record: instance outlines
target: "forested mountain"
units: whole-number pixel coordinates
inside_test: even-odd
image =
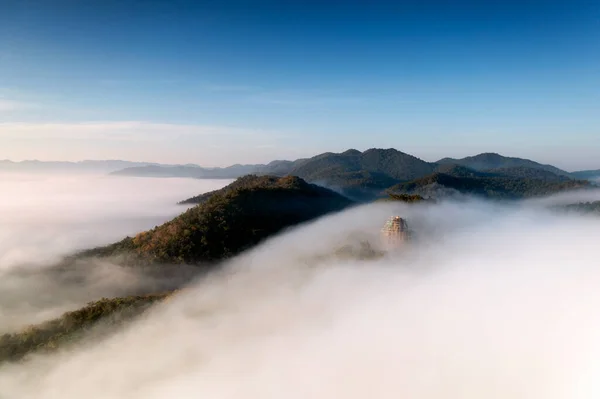
[[[144,232],[111,245],[82,252],[78,256],[109,256],[129,253],[134,255],[136,261],[151,262],[192,263],[218,261],[235,255],[284,229],[351,206],[353,202],[345,197],[325,188],[310,184],[297,177],[247,176],[212,194],[198,205],[188,210],[172,220],[149,231]]]
[[[366,201],[381,197],[383,192],[390,187],[424,178],[431,179],[433,174],[439,174],[456,178],[495,178],[491,180],[477,180],[477,184],[490,188],[481,190],[479,194],[497,197],[523,197],[539,192],[543,194],[562,190],[566,187],[579,186],[580,182],[566,183],[575,179],[574,175],[553,166],[541,164],[527,159],[507,157],[494,153],[485,153],[461,159],[444,158],[436,163],[427,162],[418,158],[391,148],[385,149],[372,148],[363,152],[353,149],[338,153],[328,152],[309,158],[292,161],[284,160],[277,160],[265,165],[235,165],[225,168],[214,168],[210,169],[193,166],[165,167],[156,165],[130,168],[114,173],[123,175],[165,177],[172,176],[202,178],[235,178],[248,174],[280,176],[297,176],[309,182],[321,185],[337,191],[355,200]],[[475,181],[465,181],[460,183],[455,179],[451,181],[440,175],[437,180],[442,180],[454,187],[463,187],[468,193],[474,189]],[[184,203],[197,203],[203,201],[204,195],[184,201]],[[594,171],[580,172],[577,176],[593,175]],[[550,184],[561,182],[566,184]],[[541,190],[533,190],[537,186]],[[438,195],[443,193],[438,190]]]
[[[325,153],[306,160],[291,169],[288,173],[313,181],[328,180],[344,174],[362,172],[374,174],[397,180],[410,180],[431,173],[435,169],[435,165],[394,149],[373,149],[362,152],[353,149],[340,153]]]
[[[587,187],[589,183],[574,179],[566,172],[549,165],[544,165],[525,159],[504,157],[497,154],[482,154],[452,163],[447,159],[439,163],[429,163],[393,149],[371,149],[361,153],[356,150],[349,150],[340,154],[326,153],[304,161],[289,172],[310,181],[317,182],[339,190],[357,200],[369,200],[383,197],[388,189],[404,192],[418,191],[423,194],[440,197],[456,192],[479,195],[492,198],[524,198],[539,195],[545,195],[576,188]]]
[[[600,169],[598,170],[589,170],[579,171],[571,173],[574,176],[579,179],[600,179]]]
[[[587,181],[570,179],[563,181],[551,179],[537,179],[496,175],[462,177],[441,173],[434,174],[407,182],[400,183],[390,188],[389,192],[403,194],[414,194],[426,197],[431,196],[435,197],[446,196],[460,193],[498,199],[518,199],[552,194],[563,191],[590,187],[592,185]]]
[[[438,164],[454,164],[464,166],[479,171],[499,170],[517,168],[525,168],[548,171],[559,176],[574,177],[567,172],[551,165],[545,165],[526,159],[511,157],[506,157],[496,153],[483,153],[476,155],[460,159],[446,158],[437,161]]]
[[[505,167],[486,170],[486,173],[493,175],[517,178],[534,179],[554,181],[567,181],[573,178],[563,174],[557,174],[548,170],[522,166],[517,167]]]
[[[154,303],[163,300],[174,293],[170,292],[150,295],[108,299],[103,298],[75,311],[67,312],[60,317],[25,329],[16,333],[0,335],[0,363],[7,361],[18,361],[32,353],[41,353],[53,351],[75,343],[93,333],[95,338],[108,335],[113,332],[113,328],[130,321],[144,312]]]
[[[113,173],[115,175],[165,177],[224,178],[235,178],[248,174],[283,176],[290,175],[297,176],[308,181],[332,187],[341,191],[350,196],[362,199],[370,198],[377,192],[396,183],[432,173],[437,166],[412,156],[393,149],[370,149],[363,152],[356,150],[349,150],[342,153],[325,153],[306,159],[299,159],[294,161],[278,160],[265,165],[236,165],[224,168],[178,167],[148,166],[129,168]]]
[[[494,176],[494,173],[488,173],[479,171],[463,166],[455,164],[439,164],[436,168],[434,173],[439,173],[453,176],[458,177],[483,177]]]
[[[340,153],[324,153],[311,158],[292,162],[286,174],[297,176],[308,181],[323,185],[339,191],[345,195],[357,200],[369,200],[378,196],[381,191],[401,181],[408,180],[431,173],[437,166],[412,156],[393,149],[370,149],[363,152],[353,149]]]

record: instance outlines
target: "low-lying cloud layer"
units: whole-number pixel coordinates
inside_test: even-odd
[[[0,333],[11,331],[31,323],[37,323],[59,315],[65,311],[74,309],[103,296],[115,296],[172,286],[191,274],[190,268],[172,267],[142,273],[108,262],[89,261],[72,264],[65,269],[56,270],[52,267],[64,256],[79,250],[110,243],[162,223],[183,211],[185,207],[176,204],[179,200],[224,186],[228,180],[154,179],[100,176],[46,175],[25,175],[8,173],[0,176],[0,219]]]
[[[0,397],[23,398],[295,398],[570,398],[596,398],[600,390],[600,314],[597,310],[600,303],[597,239],[600,235],[600,218],[552,214],[537,201],[503,206],[475,201],[410,207],[393,203],[364,206],[327,217],[272,239],[231,262],[225,270],[202,280],[106,341],[0,368]],[[375,243],[382,223],[391,214],[405,215],[418,238],[412,247],[377,260],[349,260],[321,257],[342,244],[366,238]]]

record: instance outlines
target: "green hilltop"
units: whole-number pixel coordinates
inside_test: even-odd
[[[196,263],[205,262],[205,265],[236,255],[284,229],[351,206],[353,201],[328,189],[312,184],[294,176],[280,177],[251,175],[239,179],[225,188],[206,194],[199,200],[199,204],[187,210],[169,222],[111,245],[82,252],[78,256],[98,256],[103,257],[131,253],[138,261],[147,262],[178,263]]]

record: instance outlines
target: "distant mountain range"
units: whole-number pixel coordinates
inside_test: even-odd
[[[25,172],[29,173],[36,172],[56,173],[57,172],[84,172],[107,173],[131,167],[143,167],[149,165],[161,165],[154,163],[134,162],[118,160],[87,160],[76,162],[48,161],[29,160],[17,162],[6,160],[0,160],[0,171],[7,172]]]
[[[391,190],[408,194],[424,195],[460,192],[502,198],[521,198],[534,195],[544,195],[568,189],[591,185],[588,181],[600,178],[600,170],[569,172],[556,167],[526,159],[505,156],[495,153],[485,153],[460,159],[444,158],[436,162],[428,162],[395,149],[378,149],[372,148],[363,152],[353,149],[338,153],[328,152],[311,157],[295,160],[276,160],[266,164],[233,165],[221,168],[208,168],[193,164],[171,165],[113,160],[106,161],[57,162],[26,161],[22,162],[0,161],[0,171],[49,172],[102,172],[117,176],[154,177],[178,177],[204,179],[235,179],[244,175],[296,176],[310,182],[333,189],[355,200],[370,200],[384,196]]]
[[[133,166],[111,172],[110,175],[141,177],[178,177],[204,179],[232,179],[253,173],[256,173],[264,169],[267,165],[240,165],[238,164],[222,168],[206,168],[195,165],[168,165],[152,164],[154,165]]]
[[[427,162],[409,154],[393,149],[377,149],[373,148],[363,152],[353,149],[340,153],[327,152],[310,158],[299,159],[294,161],[278,160],[265,164],[242,165],[238,164],[222,168],[207,168],[196,165],[167,165],[155,164],[133,165],[111,173],[117,175],[152,177],[236,178],[246,174],[295,175],[313,181],[337,179],[358,178],[377,180],[390,179],[404,181],[426,176],[437,171],[442,171],[445,166],[463,166],[472,170],[521,177],[544,178],[560,178],[567,179],[600,177],[600,170],[569,172],[551,165],[543,164],[531,160],[505,156],[495,153],[485,153],[460,159],[444,158],[436,162]]]

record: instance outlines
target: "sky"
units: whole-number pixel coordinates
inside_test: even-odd
[[[237,163],[262,163],[277,159],[294,159],[329,151],[392,147],[429,161],[491,152],[534,159],[571,170],[600,167],[600,1],[494,1],[311,1],[57,0],[0,0],[0,159],[78,160],[89,159],[113,159],[221,166]]]

